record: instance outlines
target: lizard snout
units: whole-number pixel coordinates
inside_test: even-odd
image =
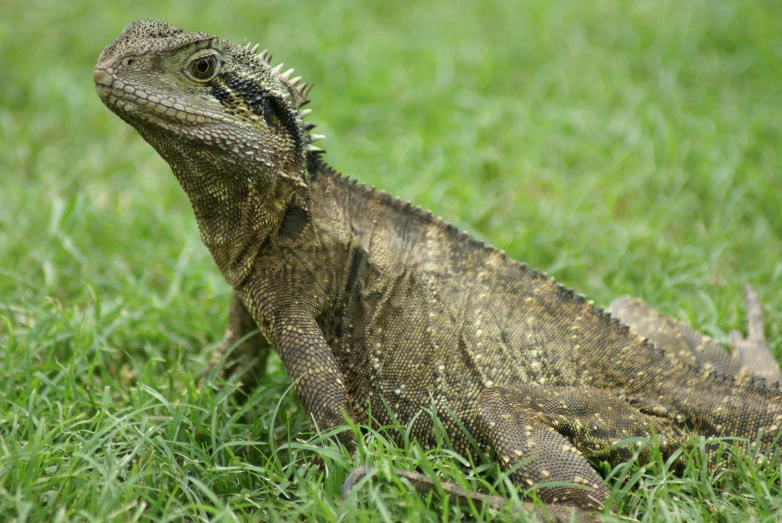
[[[99,68],[95,68],[93,72],[93,82],[99,85],[111,86],[113,81],[112,75],[103,69]]]

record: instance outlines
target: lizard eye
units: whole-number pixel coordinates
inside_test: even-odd
[[[188,67],[190,72],[194,78],[201,80],[207,80],[214,76],[216,68],[216,58],[212,55],[205,56],[192,61]]]

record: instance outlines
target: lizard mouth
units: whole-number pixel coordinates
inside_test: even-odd
[[[188,123],[197,124],[215,122],[225,120],[221,115],[215,115],[185,107],[173,101],[150,94],[115,77],[112,70],[95,67],[93,74],[93,79],[98,94],[102,101],[111,109],[127,114],[131,114],[139,112],[157,116],[156,120],[167,120],[184,124]]]

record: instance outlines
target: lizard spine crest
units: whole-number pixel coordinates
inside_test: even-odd
[[[543,271],[532,268],[527,264],[508,257],[506,252],[475,237],[427,209],[382,190],[362,183],[333,169],[319,158],[317,166],[329,175],[342,179],[351,187],[370,198],[375,198],[394,208],[407,213],[412,213],[418,218],[439,228],[451,235],[458,241],[465,242],[469,247],[497,255],[505,262],[542,281],[550,281],[559,294],[566,299],[575,301],[588,312],[592,312],[613,329],[623,334],[630,334],[640,342],[640,347],[654,350],[663,357],[669,357],[664,348],[656,346],[646,338],[638,335],[609,312],[595,305],[593,300],[587,300],[583,294],[577,293]],[[707,376],[710,381],[739,386],[749,391],[771,398],[782,397],[782,383],[771,383],[762,377],[752,376],[741,377],[712,370]],[[682,367],[694,375],[702,373],[702,369],[685,362],[681,362]]]
[[[288,100],[297,111],[299,123],[309,136],[308,152],[317,153],[325,152],[321,148],[311,145],[316,141],[324,139],[324,135],[316,134],[309,132],[318,125],[313,122],[304,122],[303,118],[312,113],[310,108],[302,108],[311,101],[307,98],[314,84],[302,81],[302,76],[290,77],[295,70],[291,68],[283,72],[284,62],[272,67],[272,56],[267,49],[256,52],[260,45],[247,42],[246,44],[237,46],[238,52],[248,54],[258,63],[269,68],[271,72],[287,89],[288,93],[282,93],[283,97]]]

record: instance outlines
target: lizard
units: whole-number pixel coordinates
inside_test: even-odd
[[[426,449],[434,443],[432,418],[417,415],[427,407],[435,410],[456,452],[493,451],[513,482],[522,488],[534,488],[554,519],[566,520],[574,509],[588,515],[604,509],[609,488],[587,460],[595,457],[613,464],[629,459],[634,449],[614,444],[627,438],[654,436],[666,456],[694,437],[737,436],[774,451],[782,425],[782,392],[779,385],[757,378],[705,337],[629,298],[617,303],[616,310],[634,329],[542,272],[530,268],[427,211],[342,175],[325,163],[305,107],[310,86],[280,64],[272,66],[269,53],[201,32],[187,32],[159,20],[134,21],[100,54],[92,76],[102,103],[139,133],[169,165],[191,203],[202,239],[233,292],[224,347],[238,343],[235,353],[247,357],[236,369],[260,374],[271,347],[278,354],[304,409],[320,430],[342,426],[349,420],[361,424],[410,424],[410,435]],[[757,349],[757,328],[739,351],[750,358],[766,349]],[[349,451],[357,448],[355,433],[343,430],[336,437]],[[246,337],[257,328],[262,336]]]

